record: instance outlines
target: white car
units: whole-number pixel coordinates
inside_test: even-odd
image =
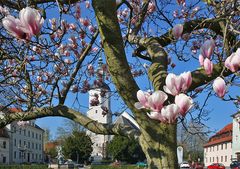
[[[190,168],[190,166],[188,162],[184,162],[180,164],[180,168]]]

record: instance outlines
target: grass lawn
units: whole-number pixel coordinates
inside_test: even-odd
[[[0,165],[0,169],[48,169],[48,166],[46,165],[39,165],[35,164],[37,165]]]
[[[92,164],[91,169],[139,169],[136,165],[125,165],[117,166],[103,165],[93,165]],[[140,167],[140,169],[145,169],[144,168],[144,167]]]

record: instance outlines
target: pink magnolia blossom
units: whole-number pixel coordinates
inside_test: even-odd
[[[191,73],[189,70],[188,72],[184,72],[179,75],[184,79],[184,83],[186,83],[182,86],[182,90],[184,91],[188,91],[186,90],[191,86],[192,82],[192,78]]]
[[[19,121],[18,120],[17,125],[21,126],[25,126],[29,124],[29,121]]]
[[[175,103],[180,109],[180,114],[184,117],[188,111],[192,108],[193,104],[193,102],[192,98],[184,94],[180,94],[176,96],[175,99]]]
[[[233,72],[235,72],[239,70],[240,66],[240,48],[238,48],[236,52],[232,53],[225,61],[225,67],[232,71]]]
[[[163,106],[163,104],[167,99],[168,98],[167,94],[161,91],[155,91],[153,94],[148,97],[148,101],[147,103],[149,107],[152,111],[155,111],[160,112]]]
[[[162,117],[161,112],[150,112],[146,115],[150,116],[148,117],[155,120],[157,120],[161,121],[162,119]]]
[[[220,77],[218,77],[214,80],[213,84],[213,88],[216,93],[219,97],[223,98],[226,92],[226,84],[224,80]]]
[[[25,32],[30,34],[31,35],[35,35],[39,34],[40,31],[44,22],[44,20],[41,16],[39,12],[35,9],[28,7],[26,7],[21,10],[19,14],[19,18],[23,26],[22,29],[24,29]]]
[[[88,1],[85,2],[85,7],[88,8],[90,8],[90,2]]]
[[[213,39],[205,41],[203,45],[202,45],[200,49],[201,55],[205,58],[209,58],[210,60],[210,58],[213,53],[215,47],[215,43]]]
[[[170,73],[168,75],[165,80],[166,86],[163,87],[164,91],[174,96],[175,96],[182,92],[186,92],[187,90],[191,85],[192,81],[191,72],[184,72],[178,76],[174,74]]]
[[[5,29],[13,36],[19,39],[26,39],[26,34],[23,30],[22,28],[22,24],[19,19],[17,19],[14,17],[10,15],[6,16],[8,17],[3,18],[2,22]]]
[[[177,3],[180,5],[185,3],[185,0],[177,0]]]
[[[181,36],[183,32],[183,25],[182,24],[178,24],[174,26],[172,30],[172,33],[175,38],[175,39],[179,39]]]
[[[144,108],[148,108],[149,107],[148,103],[148,99],[150,95],[150,93],[142,91],[143,90],[139,90],[137,93],[137,97],[139,101],[140,102],[136,102],[135,105],[135,107],[138,109]]]
[[[199,60],[200,66],[203,66],[204,64],[204,59],[203,55],[200,54],[199,56]]]
[[[171,104],[167,106],[164,106],[161,111],[161,113],[162,117],[161,122],[166,123],[173,123],[175,122],[177,118],[179,113],[180,113],[180,108],[175,104]]]
[[[156,9],[156,7],[155,3],[151,2],[150,2],[148,6],[148,11],[149,13],[153,13]]]
[[[207,58],[205,58],[204,61],[204,66],[203,64],[206,74],[210,76],[212,74],[213,70],[213,65],[212,61],[211,61]]]
[[[163,87],[164,91],[170,94],[175,96],[176,95],[180,93],[183,85],[184,83],[184,79],[180,76],[176,76],[175,74],[169,73],[167,76],[165,82],[166,84],[167,85]]]

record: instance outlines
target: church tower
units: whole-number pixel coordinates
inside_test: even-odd
[[[98,63],[98,68],[96,72],[95,73],[97,74],[97,78],[94,84],[89,91],[89,109],[87,113],[88,117],[101,123],[110,124],[112,123],[112,116],[110,108],[110,89],[108,85],[104,82],[104,75],[102,66],[103,64],[102,59],[100,56]],[[92,144],[93,151],[91,156],[92,156],[94,161],[99,161],[107,156],[106,153],[106,146],[109,141],[110,141],[111,137],[110,135],[104,135],[96,134],[90,131],[87,131],[87,133],[90,137],[92,141],[93,145]]]

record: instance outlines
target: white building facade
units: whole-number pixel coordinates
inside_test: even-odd
[[[232,114],[233,120],[233,129],[232,144],[232,154],[233,160],[237,160],[240,161],[240,112],[237,113],[233,115]]]
[[[8,153],[8,163],[10,164],[14,164],[14,163],[18,164],[23,163],[42,163],[44,160],[43,151],[43,147],[44,143],[43,142],[43,138],[44,130],[35,124],[35,120],[31,120],[30,122],[29,120],[29,124],[22,125],[18,125],[17,122],[13,122],[4,128],[7,132],[9,136],[7,145]],[[1,143],[1,137],[0,139],[0,145]],[[3,116],[3,112],[2,114],[1,115]]]
[[[222,129],[210,138],[208,142],[204,145],[204,162],[205,166],[211,165],[213,163],[221,163],[228,167],[229,165],[230,167],[231,162],[236,160],[240,161],[240,112],[236,113],[236,114],[232,115],[233,119],[233,123],[229,124]]]
[[[5,128],[1,129],[0,130],[0,164],[9,164],[9,136]]]
[[[103,83],[99,86],[93,86],[91,90],[89,92],[89,112],[88,110],[87,114],[88,117],[101,123],[107,124],[111,124],[112,122],[112,116],[110,108],[110,89],[108,85],[104,83]],[[104,135],[96,134],[90,131],[87,131],[87,133],[90,137],[92,141],[93,145],[92,144],[93,151],[91,157],[92,157],[94,161],[99,161],[106,157],[107,156],[106,151],[106,146],[109,142],[110,141],[112,136],[108,135]],[[97,100],[95,99],[97,99],[99,103],[95,105],[93,102]]]

